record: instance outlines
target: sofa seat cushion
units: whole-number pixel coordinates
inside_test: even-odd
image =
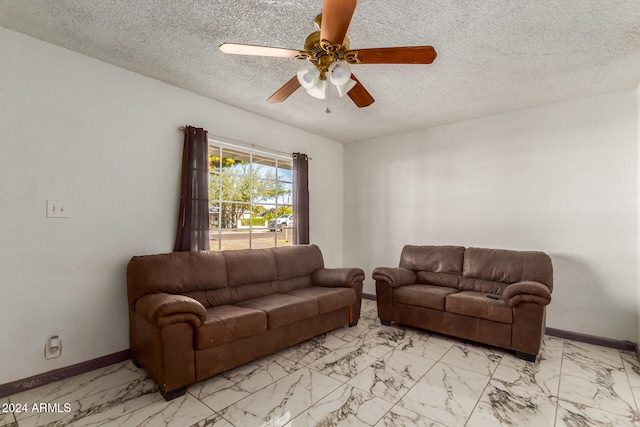
[[[446,311],[452,313],[478,318],[489,320],[501,323],[509,324],[513,323],[512,310],[500,296],[498,300],[489,298],[487,293],[471,291],[463,291],[446,297]]]
[[[273,329],[318,315],[319,313],[317,299],[309,297],[285,294],[273,294],[245,301],[237,304],[238,306],[262,311],[267,314],[268,329]]]
[[[333,288],[317,286],[310,286],[287,292],[287,294],[297,296],[312,298],[316,299],[318,306],[318,310],[320,314],[326,313],[345,307],[352,305],[356,303],[356,294],[354,289],[350,288]]]
[[[398,303],[428,308],[445,311],[445,297],[460,292],[455,289],[443,286],[430,285],[424,284],[397,287],[393,291],[393,302]]]
[[[202,349],[228,342],[241,338],[261,333],[267,330],[267,316],[264,311],[230,305],[221,305],[223,306],[212,307],[207,309],[207,315],[206,319],[203,323],[196,331],[196,349]]]

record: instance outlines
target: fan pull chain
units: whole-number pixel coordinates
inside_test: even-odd
[[[329,107],[329,101],[330,95],[329,84],[327,84],[325,90],[326,107],[325,112],[326,114],[330,114],[331,112],[330,108]]]

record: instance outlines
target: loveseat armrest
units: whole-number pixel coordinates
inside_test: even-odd
[[[206,319],[207,315],[206,310],[202,304],[196,300],[187,296],[163,293],[155,293],[146,295],[138,299],[135,306],[135,311],[155,326],[160,328],[170,324],[181,323],[189,323],[198,329]]]
[[[415,271],[400,267],[377,267],[372,274],[374,280],[388,283],[392,287],[396,287],[415,284],[417,280],[417,276]]]
[[[503,298],[508,306],[513,307],[522,302],[536,303],[540,305],[545,306],[549,304],[551,300],[551,293],[549,288],[545,284],[534,281],[521,281],[507,286],[503,292]]]
[[[312,285],[330,287],[354,287],[363,281],[365,277],[365,274],[363,270],[359,268],[323,268],[314,271],[311,275]]]

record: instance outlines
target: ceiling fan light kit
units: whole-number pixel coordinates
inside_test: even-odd
[[[273,103],[284,101],[301,86],[312,96],[319,99],[325,99],[328,87],[334,85],[340,97],[347,94],[358,107],[362,108],[372,104],[375,100],[351,71],[351,65],[360,64],[431,64],[436,56],[435,48],[428,46],[377,48],[350,50],[350,40],[345,36],[356,6],[356,0],[324,0],[322,13],[314,21],[318,30],[306,37],[304,51],[282,48],[227,43],[223,43],[219,48],[223,53],[234,54],[292,58],[307,60],[310,64],[298,70],[296,76],[286,83],[267,100]],[[332,84],[327,86],[327,80]]]
[[[297,73],[297,78],[301,86],[306,90],[309,95],[319,99],[326,99],[327,82],[326,73],[323,80],[320,69],[312,64],[299,69]],[[352,89],[356,85],[356,81],[351,80],[351,72],[350,67],[347,63],[337,62],[333,62],[328,68],[329,82],[336,87],[338,95],[341,97]]]

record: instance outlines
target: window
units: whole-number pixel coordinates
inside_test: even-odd
[[[253,248],[265,248],[292,244],[293,237],[292,224],[294,217],[292,202],[293,191],[292,176],[293,163],[291,157],[282,156],[210,140],[208,157],[209,163],[209,214],[210,230],[209,234],[211,250],[223,250]]]

